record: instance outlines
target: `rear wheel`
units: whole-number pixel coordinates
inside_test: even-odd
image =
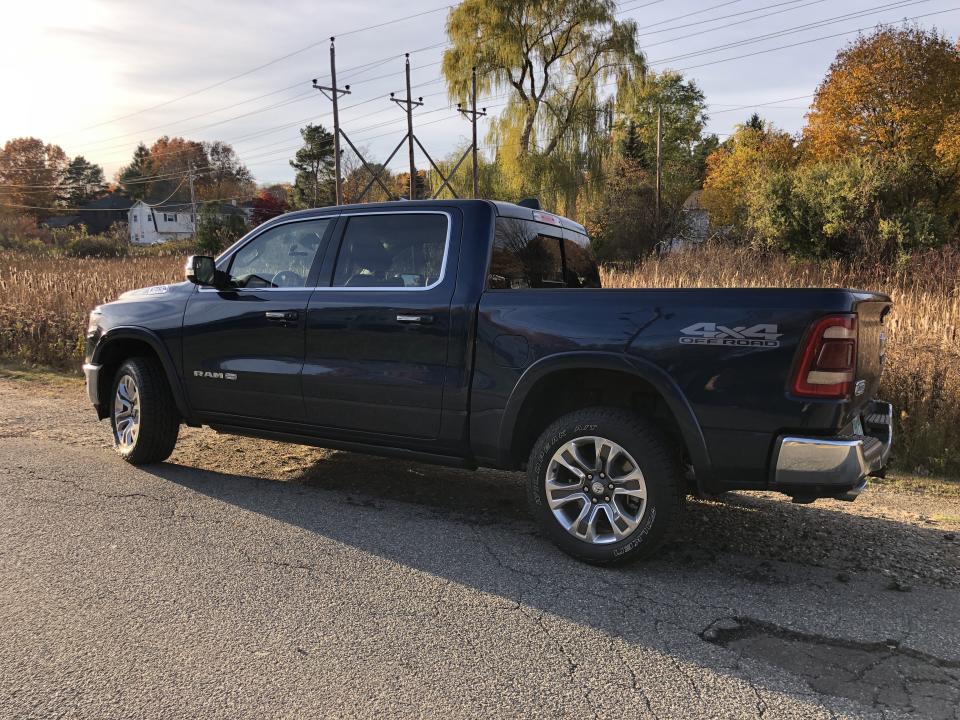
[[[683,476],[669,441],[639,416],[623,409],[598,407],[585,409],[564,415],[547,428],[534,445],[528,465],[528,499],[531,510],[545,532],[562,550],[579,559],[601,565],[622,563],[650,555],[678,520],[684,496]]]
[[[138,465],[161,462],[171,455],[177,440],[180,421],[164,372],[158,361],[148,357],[135,357],[125,361],[117,371],[112,387],[111,423],[115,448],[119,455],[132,464]]]

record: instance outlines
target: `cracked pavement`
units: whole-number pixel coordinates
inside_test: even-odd
[[[908,514],[925,499],[870,491],[862,504],[798,507],[767,497],[734,496],[727,502],[690,501],[682,529],[657,560],[611,571],[571,561],[540,536],[526,515],[520,476],[486,471],[475,473],[232,437],[186,428],[171,462],[145,469],[132,468],[111,454],[106,423],[97,424],[75,383],[49,387],[0,378],[0,716],[20,718],[473,717],[960,718],[960,588],[955,567],[960,549],[951,526],[930,526]]]

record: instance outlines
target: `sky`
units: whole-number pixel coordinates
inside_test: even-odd
[[[312,77],[329,82],[329,36],[336,36],[338,83],[351,85],[351,94],[341,98],[341,125],[370,161],[382,162],[405,134],[405,118],[388,93],[404,89],[404,52],[411,52],[413,95],[424,98],[415,115],[415,133],[435,159],[469,143],[469,123],[450,106],[439,71],[448,9],[440,0],[408,0],[402,3],[373,0],[280,0],[272,3],[250,0],[168,0],[163,3],[134,0],[4,0],[2,41],[0,45],[0,85],[6,99],[0,112],[0,141],[30,135],[60,145],[70,157],[81,155],[103,166],[109,179],[128,161],[138,141],[148,144],[161,135],[230,142],[259,183],[291,181],[294,174],[287,162],[299,145],[299,128],[309,121],[332,125],[330,102],[310,86]],[[811,97],[837,52],[861,32],[881,23],[913,22],[956,39],[960,34],[960,5],[954,0],[621,0],[617,19],[634,19],[638,25],[638,42],[653,70],[680,69],[704,91],[709,105],[709,130],[725,137],[754,111],[792,133],[801,130]],[[502,98],[479,103],[495,114],[502,106]],[[403,168],[406,155],[402,150],[390,167]],[[427,162],[418,152],[418,167]]]

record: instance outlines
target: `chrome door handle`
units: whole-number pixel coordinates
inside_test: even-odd
[[[299,313],[295,311],[268,311],[264,313],[267,320],[278,321],[295,321],[299,318]]]
[[[433,322],[433,315],[418,315],[398,314],[396,317],[397,322],[406,323],[428,324]]]

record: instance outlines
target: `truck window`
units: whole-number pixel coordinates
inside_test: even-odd
[[[577,233],[571,233],[573,239],[565,238],[562,245],[564,268],[564,274],[567,287],[584,288],[600,288],[601,284],[598,267],[590,247],[588,236]]]
[[[237,288],[304,287],[311,268],[321,246],[330,219],[319,219],[306,221],[285,223],[266,230],[243,247],[233,256],[229,271]]]
[[[355,216],[348,219],[335,269],[333,285],[340,287],[393,287],[426,288],[438,282],[442,271],[447,238],[448,218],[442,214],[412,213],[382,214]]]
[[[497,217],[488,283],[490,289],[586,287],[600,287],[599,275],[589,247],[589,240],[584,236],[577,235],[577,241],[555,237],[561,229],[522,219]]]

